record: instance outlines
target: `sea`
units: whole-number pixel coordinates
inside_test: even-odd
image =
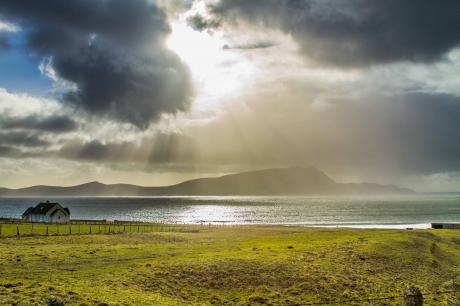
[[[321,227],[387,228],[429,228],[431,223],[437,222],[460,223],[460,194],[430,194],[403,196],[300,196],[259,196],[255,197],[241,196],[197,196],[163,197],[54,197],[45,198],[29,197],[0,198],[0,217],[11,218],[19,218],[26,208],[46,200],[58,202],[71,210],[71,219],[140,221],[161,223],[194,224],[261,225],[291,225]]]

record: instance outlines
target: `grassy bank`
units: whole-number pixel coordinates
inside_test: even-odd
[[[460,259],[460,231],[437,230],[433,231],[363,230],[341,229],[312,229],[293,227],[225,227],[187,226],[178,231],[95,235],[41,236],[0,239],[0,304],[43,305],[53,295],[71,305],[167,305],[249,304],[302,305],[315,302],[348,305],[400,305],[400,298],[366,301],[362,299],[399,296],[407,284],[417,285],[426,293],[458,290],[456,280],[460,284],[458,263]],[[426,295],[427,305],[458,305],[460,301],[457,293]]]

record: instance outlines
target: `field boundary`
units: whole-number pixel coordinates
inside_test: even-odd
[[[124,221],[76,220],[66,223],[48,223],[26,222],[22,220],[10,220],[0,220],[0,238],[19,237],[44,236],[61,236],[76,235],[109,234],[143,233],[186,232],[195,232],[205,228],[215,227],[217,225],[205,224],[198,224],[194,225],[184,224],[172,224],[152,223]]]

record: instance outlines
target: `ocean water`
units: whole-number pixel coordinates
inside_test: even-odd
[[[393,196],[383,197],[361,196],[342,196],[266,197],[161,197],[83,197],[61,198],[0,198],[0,217],[19,217],[26,208],[45,200],[56,201],[69,208],[73,219],[117,220],[196,224],[203,223],[226,224],[272,224],[339,227],[394,228],[427,228],[431,222],[460,222],[460,194],[446,194],[442,195]]]

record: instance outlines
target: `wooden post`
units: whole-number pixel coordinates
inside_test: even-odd
[[[126,226],[124,224],[123,228],[123,232],[126,232]]]
[[[31,236],[33,234],[34,224],[35,223],[31,223],[31,234],[30,232]]]
[[[422,293],[419,288],[418,288],[414,286],[408,286],[405,291],[402,305],[405,306],[423,306],[423,297]]]
[[[78,226],[78,233],[80,236],[81,231],[80,233],[80,223]]]
[[[18,225],[17,227],[17,236],[19,237],[20,236],[19,227]]]
[[[49,232],[48,226],[46,226],[46,236],[48,236]]]
[[[89,234],[92,234],[92,227],[90,226],[89,230]]]
[[[71,225],[69,225],[69,235],[73,234],[72,233],[71,229]]]

